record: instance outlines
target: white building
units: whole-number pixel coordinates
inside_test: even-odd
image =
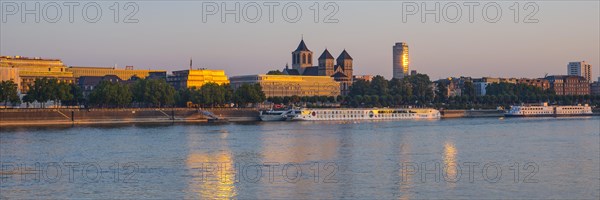
[[[580,76],[585,78],[588,82],[593,82],[592,80],[592,76],[591,65],[585,62],[586,61],[582,61],[580,62],[569,62],[568,66],[567,67],[567,71],[568,75]]]
[[[409,75],[409,53],[408,46],[406,43],[400,42],[396,43],[393,47],[393,78],[401,79],[402,78]]]

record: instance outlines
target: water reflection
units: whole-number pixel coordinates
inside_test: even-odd
[[[189,153],[186,160],[186,165],[192,177],[188,185],[188,191],[197,195],[195,198],[206,199],[229,199],[236,196],[237,192],[235,186],[235,180],[234,159],[230,150],[226,139],[228,135],[227,130],[222,130],[218,138],[215,138],[218,142],[210,144],[211,139],[203,138],[208,136],[201,134],[188,134],[188,145]],[[212,151],[206,152],[204,149],[208,146],[214,146],[218,146],[219,151]]]
[[[408,175],[408,167],[404,166],[413,162],[411,156],[412,150],[410,137],[403,135],[401,138],[402,143],[399,150],[401,168],[400,169],[400,195],[399,199],[405,200],[411,198],[410,194],[413,186],[413,175]]]
[[[444,155],[443,153],[444,167],[445,179],[449,186],[453,188],[455,185],[455,181],[458,177],[457,172],[459,172],[457,168],[458,163],[456,161],[457,150],[453,142],[451,141],[446,141],[444,145]]]

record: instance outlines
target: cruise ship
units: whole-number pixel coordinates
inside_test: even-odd
[[[292,119],[297,120],[310,121],[343,120],[392,120],[415,119],[438,119],[442,116],[439,111],[435,109],[419,108],[375,108],[337,109],[315,109],[306,108],[299,110],[298,114]]]
[[[540,105],[534,105],[512,106],[505,114],[505,116],[510,117],[527,117],[550,116],[580,116],[593,115],[591,107],[587,104],[583,105],[563,106],[550,106],[546,103]]]
[[[293,110],[276,110],[260,111],[259,118],[260,116],[261,121],[285,121],[293,118],[295,116],[294,112],[296,112],[292,109]]]

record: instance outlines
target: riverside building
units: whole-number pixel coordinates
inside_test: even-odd
[[[546,78],[550,84],[550,88],[554,90],[557,95],[590,95],[590,87],[589,83],[585,78],[580,76],[560,75],[555,75],[553,76],[547,76]]]
[[[331,96],[336,97],[340,95],[340,83],[336,82],[333,77],[325,76],[312,76],[290,75],[248,75],[244,76],[238,76],[230,77],[231,85],[235,90],[244,84],[260,84],[264,93],[268,97],[302,96]]]
[[[579,76],[584,77],[586,81],[591,82],[592,82],[592,72],[591,65],[585,62],[586,61],[581,61],[579,62],[570,62],[567,66],[567,71],[568,75],[573,76]]]
[[[84,76],[88,77],[92,76],[97,77],[103,77],[109,75],[114,75],[118,77],[122,80],[128,80],[133,77],[144,78],[148,77],[152,75],[166,77],[166,70],[137,70],[132,66],[128,66],[124,69],[119,69],[115,67],[89,67],[75,66],[71,66],[66,70],[73,73],[73,77],[77,79],[78,78]]]
[[[403,42],[398,42],[400,43],[396,43],[393,47],[393,78],[400,79],[404,77],[409,75],[409,49],[407,44]]]
[[[224,71],[225,70],[217,70],[199,69],[195,70],[192,69],[188,70],[173,71],[171,75],[167,77],[167,81],[174,87],[177,89],[186,88],[193,88],[191,87],[199,88],[205,84],[212,82],[221,85],[225,84],[229,84],[229,81]]]
[[[57,59],[44,59],[37,57],[31,58],[27,57],[15,56],[0,56],[0,67],[7,68],[12,68],[17,69],[19,77],[21,81],[19,89],[21,93],[26,93],[29,89],[29,85],[32,85],[36,79],[45,78],[54,78],[61,82],[74,83],[75,79],[72,72],[68,71],[66,67],[61,60]]]

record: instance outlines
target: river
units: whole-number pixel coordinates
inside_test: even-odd
[[[494,118],[450,119],[423,121],[303,122],[240,123],[220,124],[186,124],[50,127],[2,128],[0,135],[0,198],[155,198],[162,199],[183,198],[224,199],[228,198],[255,199],[291,198],[296,199],[366,198],[397,199],[447,198],[456,199],[470,198],[600,198],[600,117],[579,117],[575,118]]]

